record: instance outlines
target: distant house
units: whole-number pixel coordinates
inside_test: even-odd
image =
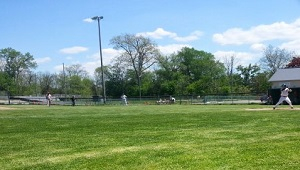
[[[280,89],[282,84],[286,84],[287,86],[293,90],[290,94],[289,96],[293,104],[300,104],[300,96],[299,98],[300,90],[300,68],[289,68],[285,69],[278,69],[274,74],[269,80],[272,84],[271,90],[270,88],[269,91],[269,95],[271,95],[273,99],[273,103],[275,103],[279,100],[280,94]]]

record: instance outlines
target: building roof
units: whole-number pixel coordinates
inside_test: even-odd
[[[300,68],[289,68],[285,69],[278,69],[275,73],[269,80],[270,82],[283,81],[300,80]]]

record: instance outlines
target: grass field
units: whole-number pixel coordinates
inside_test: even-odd
[[[257,105],[146,105],[122,106],[53,106],[49,107],[43,106],[18,105],[16,106],[0,106],[0,169],[100,169],[131,169],[135,170],[146,169],[273,169],[300,169],[300,111],[296,108],[292,111],[285,105],[276,110],[272,110],[271,106]]]

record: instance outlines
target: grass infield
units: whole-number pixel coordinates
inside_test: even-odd
[[[282,106],[274,111],[271,106],[257,105],[144,105],[114,106],[53,106],[49,107],[43,106],[18,105],[16,106],[0,106],[0,169],[100,169],[131,169],[135,170],[146,169],[253,169],[299,169],[300,165],[300,111],[296,107],[293,111],[286,106]]]

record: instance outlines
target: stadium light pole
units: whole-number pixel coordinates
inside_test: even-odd
[[[103,19],[103,16],[97,16],[90,18],[93,20],[97,20],[98,24],[99,40],[100,57],[101,65],[101,75],[102,83],[103,97],[103,101],[105,105],[106,103],[106,96],[105,83],[103,69],[103,65],[102,52],[101,39],[100,24],[100,20]]]

